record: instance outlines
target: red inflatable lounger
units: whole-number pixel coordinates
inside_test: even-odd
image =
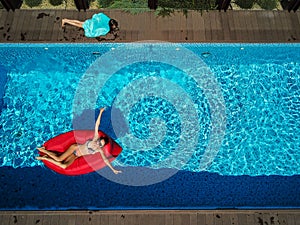
[[[106,166],[99,152],[94,154],[83,156],[78,158],[69,166],[65,170],[47,161],[43,161],[46,166],[56,172],[62,174],[72,176],[85,174],[93,172],[101,169]],[[45,142],[43,146],[48,150],[53,152],[62,153],[67,150],[69,146],[75,143],[84,144],[87,140],[92,139],[94,135],[94,131],[90,130],[74,130],[59,135]],[[106,144],[103,149],[105,154],[111,163],[120,153],[121,153],[122,149],[115,141],[103,132],[99,130],[99,137],[106,137],[109,139],[109,143]]]

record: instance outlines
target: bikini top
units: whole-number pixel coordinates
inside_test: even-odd
[[[86,142],[86,146],[88,151],[88,154],[95,154],[96,152],[96,150],[92,149],[94,148],[89,147],[89,143],[93,141],[91,140],[90,140]]]

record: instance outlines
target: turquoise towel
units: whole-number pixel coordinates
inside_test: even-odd
[[[104,14],[102,13],[98,13],[100,14],[94,14],[92,18],[87,20],[83,23],[83,28],[85,32],[85,36],[88,37],[98,37],[104,35],[105,35],[110,31],[109,24],[110,18]]]

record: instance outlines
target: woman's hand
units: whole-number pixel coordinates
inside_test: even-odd
[[[122,173],[123,172],[119,170],[113,169],[113,172],[116,174]]]
[[[104,107],[100,109],[100,113],[104,113],[102,112],[107,108],[105,107]]]

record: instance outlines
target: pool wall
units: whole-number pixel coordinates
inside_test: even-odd
[[[1,198],[0,203],[0,209],[9,210],[20,209],[24,210],[37,209],[47,209],[51,210],[60,209],[168,209],[199,209],[258,208],[300,208],[300,176],[259,176],[255,177],[247,176],[223,176],[216,174],[206,172],[196,173],[184,171],[180,171],[169,179],[159,183],[147,186],[128,186],[115,183],[104,178],[97,173],[88,174],[83,176],[71,177],[57,174],[46,168],[39,167],[19,168],[15,169],[11,167],[0,167],[0,181],[1,185],[0,194]]]
[[[4,67],[3,68],[0,64],[0,113],[1,113],[3,106],[3,97],[6,83],[7,79],[7,72]]]

